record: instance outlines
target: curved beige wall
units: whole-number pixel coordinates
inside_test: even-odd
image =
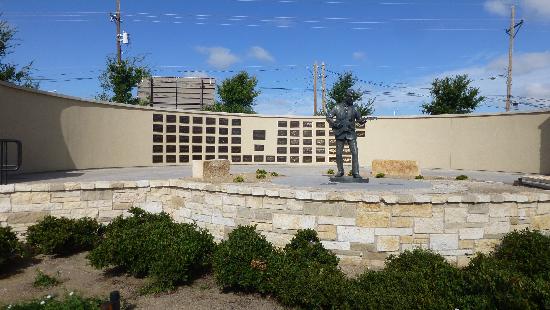
[[[316,124],[325,120],[321,117],[270,116],[180,111],[95,102],[38,91],[19,88],[0,81],[0,138],[20,139],[24,145],[24,157],[23,172],[30,172],[95,168],[163,165],[180,163],[180,141],[172,144],[177,150],[178,161],[166,162],[167,135],[182,135],[166,132],[166,116],[184,116],[221,119],[226,118],[230,120],[229,130],[235,127],[230,122],[234,119],[240,119],[241,157],[259,155],[264,157],[277,155],[278,121],[299,121],[299,154],[284,154],[286,160],[278,164],[329,164],[334,155],[330,154],[328,129],[318,128]],[[550,174],[550,111],[473,115],[459,115],[400,117],[383,117],[366,125],[366,137],[358,139],[361,165],[369,165],[373,159],[406,159],[419,161],[421,168],[435,168],[518,172]],[[163,143],[156,143],[163,146],[162,162],[153,164],[153,124],[161,124],[164,131],[156,135],[163,135]],[[266,141],[253,140],[252,131],[265,129]],[[313,154],[305,154],[306,140],[313,139]],[[164,121],[154,123],[153,114],[163,115]],[[254,150],[254,144],[263,144],[264,151]],[[312,129],[313,137],[304,137],[304,132]],[[202,159],[206,158],[205,149],[207,145],[203,140]],[[326,153],[316,154],[317,148],[326,148]],[[316,139],[325,139],[324,145],[316,145]],[[253,160],[249,164],[273,163],[265,161],[257,162]],[[319,129],[324,132],[325,136],[316,136]],[[304,124],[311,121],[314,127],[308,128]],[[313,157],[312,163],[305,161],[306,157]],[[288,152],[293,145],[287,144]],[[216,130],[216,139],[221,135]],[[205,138],[207,133],[198,134]],[[291,161],[291,155],[298,162]],[[175,124],[180,127],[179,119]]]

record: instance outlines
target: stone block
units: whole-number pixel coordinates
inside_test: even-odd
[[[379,173],[383,173],[388,176],[392,176],[413,177],[417,176],[421,174],[419,166],[417,161],[411,160],[372,160],[372,175],[374,176]]]
[[[192,172],[193,178],[206,179],[216,179],[229,177],[230,165],[230,160],[194,160],[192,163]]]
[[[496,221],[498,222],[493,222],[488,224],[484,229],[484,233],[490,235],[506,234],[506,233],[510,232],[511,228],[510,222],[506,221]]]
[[[9,212],[11,211],[11,205],[10,198],[8,197],[4,197],[0,198],[0,213]]]
[[[468,215],[468,209],[465,207],[457,207],[459,208],[452,207],[449,207],[445,208],[445,223],[449,224],[456,223],[465,223]]]
[[[29,192],[16,192],[11,195],[11,203],[15,205],[23,205],[30,204],[31,202],[31,193]]]
[[[0,185],[0,193],[13,193],[15,190],[15,185],[13,184],[9,184],[7,185]]]
[[[400,247],[400,240],[398,236],[378,236],[376,242],[376,247],[377,251],[382,252],[389,252],[398,251]]]
[[[459,237],[461,240],[468,239],[473,240],[482,239],[484,235],[484,229],[482,228],[463,228],[459,229]]]
[[[399,205],[401,204],[392,206],[392,214],[395,216],[408,217],[406,216],[413,217],[432,217],[432,204],[409,204]]]
[[[533,217],[532,222],[532,227],[533,229],[542,230],[550,230],[550,214],[546,214],[544,215],[538,215]]]
[[[273,216],[273,227],[276,229],[284,229],[293,230],[315,228],[315,216],[308,215],[304,215],[284,214],[275,213]]]
[[[414,226],[414,219],[410,217],[392,217],[390,226],[392,227],[399,228],[409,228]]]
[[[478,252],[484,253],[486,254],[494,250],[496,246],[500,243],[500,239],[482,239],[475,242],[474,252]]]
[[[414,232],[417,233],[443,233],[444,229],[444,227],[443,218],[415,218],[414,221]]]
[[[311,192],[306,190],[296,190],[295,193],[295,198],[301,200],[310,200],[312,196],[311,197]]]
[[[390,221],[390,216],[389,212],[385,212],[381,211],[377,212],[365,212],[363,208],[358,210],[356,225],[361,227],[382,228],[389,227]]]
[[[321,243],[326,249],[333,250],[350,250],[351,244],[350,246],[350,242],[346,242],[330,241],[321,241]]]
[[[413,235],[413,229],[411,228],[375,228],[375,235],[380,236],[380,235],[393,236]]]
[[[31,195],[31,203],[46,203],[50,202],[50,193],[48,192],[32,192]]]
[[[113,194],[112,190],[86,190],[81,192],[81,200],[84,201],[106,200],[112,200],[113,198]]]
[[[437,251],[456,250],[459,248],[458,241],[458,235],[456,234],[431,234],[430,237],[430,249]]]
[[[9,225],[16,224],[33,224],[41,220],[48,215],[49,215],[49,212],[44,211],[41,211],[37,212],[21,212],[13,213],[9,214],[7,218],[7,222]]]
[[[370,228],[365,228],[345,226],[337,226],[337,237],[338,241],[342,241],[362,243],[374,243],[374,229]]]
[[[337,226],[331,225],[318,225],[317,230],[319,239],[324,240],[336,240],[337,236]]]
[[[467,218],[467,222],[470,223],[488,223],[489,221],[489,215],[487,214],[468,214]]]
[[[493,204],[489,205],[489,216],[492,217],[504,217],[517,216],[517,207],[516,203],[511,202],[513,203],[509,203]]]
[[[337,217],[327,216],[319,216],[318,219],[318,224],[322,225],[326,225],[326,224],[330,225],[349,226],[354,226],[356,223],[356,219],[354,218]]]

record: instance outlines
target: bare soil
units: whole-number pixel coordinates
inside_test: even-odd
[[[4,305],[42,298],[48,295],[59,296],[74,292],[86,297],[96,297],[102,299],[107,299],[111,291],[118,290],[125,302],[133,309],[274,309],[285,309],[269,296],[265,297],[253,294],[224,293],[219,290],[211,274],[199,278],[189,285],[180,286],[175,292],[156,295],[140,295],[140,288],[146,284],[147,280],[95,269],[89,265],[85,257],[87,253],[81,253],[68,257],[61,257],[39,256],[32,262],[22,266],[17,266],[0,274],[0,305]],[[33,287],[33,282],[39,269],[48,275],[57,277],[62,283],[55,287],[42,289]]]

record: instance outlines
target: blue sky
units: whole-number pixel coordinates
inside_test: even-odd
[[[159,0],[122,0],[123,29],[131,34],[131,44],[123,48],[125,56],[145,56],[155,75],[180,76],[207,75],[222,80],[242,69],[257,76],[262,93],[257,100],[256,111],[267,114],[311,114],[313,103],[313,62],[325,62],[327,66],[327,83],[329,88],[340,72],[351,71],[361,80],[357,85],[370,92],[367,96],[376,97],[376,115],[399,115],[420,114],[420,104],[429,100],[427,87],[434,78],[451,74],[468,73],[488,100],[476,112],[503,111],[506,79],[502,76],[506,72],[508,39],[504,31],[509,25],[509,7],[512,2],[505,0],[231,0]],[[105,63],[105,57],[115,53],[115,25],[109,21],[109,12],[115,11],[115,0],[0,0],[0,10],[7,21],[18,29],[19,46],[8,60],[21,64],[34,61],[35,77],[51,79],[40,82],[43,90],[90,98],[99,92],[98,76]],[[533,109],[533,104],[550,106],[550,0],[517,0],[517,18],[526,20],[516,39],[514,66],[515,70],[513,92],[520,104],[519,109]]]

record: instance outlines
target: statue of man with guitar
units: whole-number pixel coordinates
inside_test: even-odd
[[[359,168],[357,140],[357,136],[355,131],[356,123],[364,124],[369,120],[377,119],[374,117],[362,117],[353,103],[353,90],[348,90],[345,98],[343,102],[340,102],[326,114],[326,118],[334,133],[336,141],[336,152],[337,172],[336,177],[344,177],[343,159],[342,155],[345,143],[347,143],[352,155],[352,173],[354,178],[360,179]]]

